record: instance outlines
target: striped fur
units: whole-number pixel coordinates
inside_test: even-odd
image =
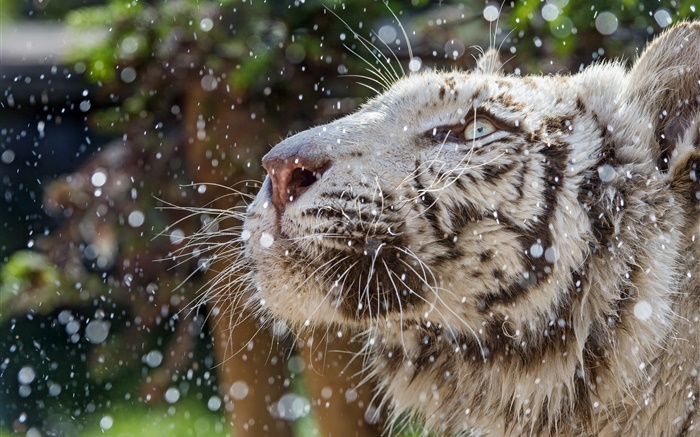
[[[629,72],[619,64],[598,64],[571,76],[508,76],[484,67],[498,61],[485,62],[474,72],[426,72],[406,77],[352,115],[292,136],[273,148],[268,157],[330,162],[330,167],[301,195],[282,210],[271,207],[271,179],[267,178],[246,214],[245,232],[250,232],[245,249],[259,307],[298,329],[329,325],[366,331],[370,370],[393,418],[408,411],[441,435],[483,434],[496,435],[699,435],[700,307],[700,23],[683,23],[656,39]],[[475,120],[488,122],[496,131],[474,141],[462,131]],[[275,236],[271,246],[261,244],[263,233]]]

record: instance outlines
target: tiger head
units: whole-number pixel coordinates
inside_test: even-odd
[[[268,174],[255,200],[248,207],[242,235],[253,287],[253,299],[262,309],[298,328],[333,325],[368,330],[368,345],[374,345],[374,371],[395,412],[418,411],[429,427],[447,433],[472,428],[522,427],[532,431],[583,426],[597,413],[596,430],[617,426],[637,406],[631,387],[641,387],[649,381],[645,365],[657,359],[683,316],[678,299],[697,287],[699,249],[694,239],[700,215],[700,150],[700,23],[681,23],[655,40],[629,71],[620,63],[599,63],[573,75],[517,76],[500,73],[496,53],[487,51],[472,72],[427,71],[405,77],[353,114],[284,139],[262,159]],[[469,382],[471,389],[457,393],[446,375]],[[545,371],[548,379],[533,383],[533,376]]]
[[[494,52],[488,52],[471,72],[425,72],[405,77],[351,115],[291,136],[274,147],[262,160],[268,175],[245,217],[246,255],[252,260],[255,282],[262,305],[283,319],[298,324],[325,322],[364,327],[377,323],[426,322],[475,331],[498,315],[499,320],[532,320],[563,306],[586,274],[586,263],[594,256],[605,256],[618,242],[620,212],[631,208],[619,194],[638,182],[651,185],[644,192],[664,192],[677,147],[691,124],[698,105],[696,98],[686,100],[692,86],[697,96],[699,47],[683,39],[699,27],[685,23],[658,40],[629,72],[616,62],[592,66],[577,74],[523,77],[501,74]],[[641,199],[634,212],[642,223],[651,224],[651,214],[661,221],[672,204],[644,205]],[[670,286],[674,272],[659,272],[656,287]],[[686,72],[668,70],[670,64],[688,67]]]

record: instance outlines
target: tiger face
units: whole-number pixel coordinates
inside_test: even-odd
[[[608,429],[622,413],[610,407],[637,403],[621,393],[648,383],[649,368],[676,328],[679,295],[699,285],[687,262],[699,252],[688,240],[698,210],[693,170],[697,165],[700,86],[700,25],[686,23],[660,37],[629,72],[621,64],[598,64],[571,76],[510,76],[496,71],[495,53],[487,53],[472,72],[426,72],[407,76],[351,115],[295,135],[279,143],[262,160],[268,176],[247,211],[243,234],[259,307],[298,328],[327,324],[371,330],[368,339],[374,351],[374,371],[396,412],[415,411],[433,428],[447,433],[468,429],[519,429],[533,434],[546,429]],[[455,389],[455,380],[472,388]]]

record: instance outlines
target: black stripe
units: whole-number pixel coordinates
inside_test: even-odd
[[[593,248],[594,253],[599,252],[602,247],[606,247],[611,239],[614,232],[614,224],[609,210],[603,205],[601,201],[603,189],[603,183],[600,178],[598,170],[601,166],[608,165],[615,166],[615,147],[607,131],[601,134],[601,149],[598,155],[596,163],[586,171],[583,182],[579,188],[577,196],[578,201],[587,213],[593,235],[597,243]]]
[[[532,145],[545,144],[539,151],[544,157],[540,163],[544,168],[543,211],[533,228],[524,235],[521,226],[511,225],[513,233],[521,234],[518,239],[523,250],[522,263],[528,269],[519,278],[518,282],[505,285],[494,291],[487,293],[481,297],[484,311],[488,311],[493,306],[499,304],[506,305],[513,304],[533,287],[552,273],[555,267],[545,254],[548,249],[552,247],[553,237],[549,226],[558,203],[558,195],[563,183],[569,154],[567,143],[545,142],[538,134],[533,134],[530,140]],[[537,250],[534,254],[532,249]]]
[[[505,164],[489,165],[485,165],[481,167],[481,171],[484,177],[485,181],[495,185],[496,184],[500,183],[502,177],[511,172],[515,169],[519,167],[520,163],[521,162],[516,161]]]
[[[444,232],[440,226],[438,215],[439,207],[434,196],[429,192],[427,191],[417,175],[419,166],[417,166],[413,173],[413,186],[417,194],[423,208],[419,209],[419,213],[424,217],[425,217],[433,231],[434,236],[438,238],[442,238]],[[414,203],[414,205],[417,209],[419,203]]]

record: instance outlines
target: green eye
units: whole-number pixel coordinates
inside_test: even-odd
[[[475,140],[486,136],[496,131],[496,127],[489,121],[485,119],[476,119],[476,120],[468,124],[465,128],[463,132],[465,139],[470,140]]]

